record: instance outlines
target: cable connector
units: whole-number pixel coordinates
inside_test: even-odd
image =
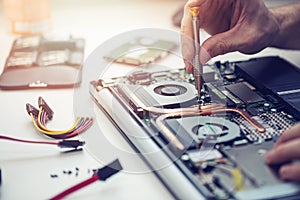
[[[29,115],[32,114],[34,117],[38,117],[39,111],[38,109],[31,105],[32,104],[27,103],[26,105],[26,109]]]
[[[47,114],[49,119],[51,120],[53,116],[54,112],[53,111],[48,105],[45,100],[41,97],[38,98],[38,103],[39,107],[42,107],[45,111]]]
[[[92,177],[77,184],[49,199],[52,200],[60,200],[70,194],[91,184],[99,180],[104,181],[108,178],[119,172],[119,171],[123,169],[118,159],[117,159],[106,166],[100,169],[95,173],[92,176]]]
[[[99,180],[104,181],[108,178],[112,176],[117,173],[123,169],[118,159],[115,160],[106,166],[102,168],[97,171],[97,174],[99,178]]]
[[[74,140],[63,140],[59,142],[58,141],[58,146],[61,148],[72,148],[77,149],[77,148],[82,146],[86,143],[84,141]]]

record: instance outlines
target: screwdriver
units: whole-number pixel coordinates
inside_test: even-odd
[[[203,72],[202,66],[200,60],[200,55],[199,57],[200,51],[200,31],[199,33],[200,27],[200,21],[199,17],[200,7],[190,7],[190,12],[192,16],[192,21],[194,44],[194,49],[193,68],[193,74],[195,81],[195,86],[197,90],[198,96],[198,101],[200,101],[201,97],[202,79],[201,75]]]

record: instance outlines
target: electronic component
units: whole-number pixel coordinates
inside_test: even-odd
[[[201,101],[197,101],[197,91],[194,87],[197,81],[193,75],[186,73],[184,69],[170,70],[154,72],[150,69],[138,70],[124,77],[106,79],[102,79],[92,82],[90,91],[98,106],[106,112],[109,117],[122,133],[145,159],[153,169],[161,169],[158,158],[153,161],[151,152],[160,152],[169,159],[175,169],[172,173],[157,171],[158,175],[171,191],[176,199],[195,199],[194,189],[198,191],[208,199],[246,199],[253,196],[257,199],[276,199],[296,194],[300,189],[296,183],[286,183],[279,179],[275,171],[264,163],[264,155],[283,132],[297,122],[295,113],[300,114],[287,101],[283,101],[281,95],[290,95],[272,92],[257,80],[250,78],[253,68],[255,73],[260,70],[257,66],[266,63],[275,63],[278,59],[282,65],[290,65],[277,57],[268,57],[239,62],[218,62],[212,65],[205,65],[209,70],[209,79],[204,83],[200,96]],[[136,127],[133,132],[138,132],[138,138],[148,138],[152,143],[148,147],[143,141],[132,138],[132,127]],[[188,183],[177,185],[171,180],[175,176],[177,181],[182,175]],[[106,102],[108,94],[118,106],[117,111],[109,106],[111,102]],[[276,81],[273,86],[277,88],[290,87],[290,85]],[[280,80],[279,72],[273,80]],[[268,70],[272,71],[274,66],[268,65]],[[300,76],[298,78],[289,82],[297,82]],[[37,113],[35,109],[31,109],[33,113]],[[280,192],[272,193],[273,189]],[[298,91],[292,91],[294,95]],[[149,147],[150,151],[144,150]],[[265,78],[262,74],[260,78]],[[192,186],[187,186],[190,182]]]
[[[190,83],[183,82],[167,81],[156,83],[149,85],[145,86],[141,85],[123,84],[118,84],[118,89],[120,93],[124,93],[124,95],[133,97],[134,96],[138,98],[132,98],[132,101],[136,107],[140,107],[142,104],[148,107],[161,107],[170,108],[186,106],[195,104],[197,100],[195,97],[195,90]]]
[[[210,67],[212,66],[207,65],[203,65],[202,68],[203,69],[203,73],[201,74],[203,78],[203,84],[206,83],[211,82],[215,82],[220,78],[219,73],[218,73],[212,68]]]
[[[14,50],[18,50],[34,48],[38,47],[40,44],[41,38],[38,36],[32,36],[30,37],[22,37],[18,39],[15,41]]]
[[[178,134],[181,132],[185,131],[185,138],[187,138],[189,134],[192,137],[198,142],[202,141],[216,143],[222,143],[231,141],[240,136],[240,129],[236,124],[229,121],[223,118],[218,117],[200,116],[202,117],[197,116],[193,117],[189,117],[176,119],[167,119],[166,122],[171,129]]]
[[[161,58],[167,55],[170,51],[175,49],[177,47],[175,43],[170,41],[163,40],[159,40],[152,38],[143,37],[139,37],[116,48],[106,55],[105,58],[114,62],[131,65],[138,66],[152,63]]]
[[[212,149],[206,150],[198,149],[196,150],[191,150],[187,152],[187,154],[189,158],[195,165],[201,162],[212,160],[215,160],[223,157],[221,153],[217,150],[216,149]]]
[[[38,106],[44,110],[45,110],[46,114],[47,112],[47,117],[50,119],[54,118],[53,117],[54,112],[53,111],[48,105],[42,97],[39,97],[38,100]],[[33,107],[32,105],[31,107]]]
[[[0,77],[0,88],[4,90],[14,90],[34,88],[62,88],[79,86],[81,79],[81,68],[84,58],[84,40],[81,38],[76,38],[69,37],[61,39],[58,39],[53,36],[35,36],[31,37],[21,37],[16,39],[13,44],[10,53],[6,60],[4,70]]]
[[[247,86],[249,89],[253,90],[257,89],[249,83],[245,81],[242,83]]]
[[[222,89],[221,92],[230,100],[238,107],[243,105],[243,102],[237,98],[232,95],[231,93],[224,89]]]
[[[132,73],[131,73],[129,77],[128,78],[129,81],[134,84],[144,85],[148,85],[151,84],[151,76],[150,78],[151,74],[149,72],[141,71],[136,71]]]
[[[234,95],[240,99],[245,103],[247,104],[260,102],[264,100],[262,97],[261,97],[256,93],[251,90],[243,83],[235,83],[237,84],[232,84],[225,87],[225,88],[229,91]]]
[[[252,199],[275,199],[277,197],[299,195],[299,190],[297,190],[295,186],[290,183],[284,182],[278,177],[278,172],[279,166],[267,166],[265,163],[264,156],[267,151],[271,149],[274,143],[272,141],[254,145],[237,147],[223,151],[242,171],[244,175],[245,182],[248,181],[246,188],[236,193],[235,196],[236,199],[248,199],[250,195]],[[255,167],[253,167],[253,161],[255,161]],[[273,190],[269,188],[273,186]]]
[[[260,124],[262,124],[266,130],[266,133],[261,133],[254,128],[245,120],[240,117],[235,117],[234,116],[233,121],[237,123],[243,131],[248,140],[252,141],[253,142],[255,141],[270,140],[275,136],[279,136],[283,131],[291,127],[295,122],[292,121],[286,118],[282,113],[278,112],[274,112],[270,113],[262,113],[257,115],[252,118],[256,119]]]
[[[38,131],[48,136],[49,137],[56,139],[64,139],[68,138],[73,137],[83,132],[89,128],[92,124],[94,119],[90,118],[78,117],[74,123],[71,127],[71,128],[64,130],[53,130],[46,128],[46,125],[47,121],[52,119],[53,117],[54,112],[53,111],[48,105],[42,97],[39,97],[38,100],[39,109],[36,108],[30,104],[26,103],[26,109],[29,115],[30,116],[34,126]],[[66,144],[62,144],[63,147]]]
[[[299,83],[300,70],[292,65],[286,61],[278,57],[267,57],[265,58],[259,58],[250,60],[245,62],[241,62],[237,63],[238,72],[242,74],[246,80],[256,87],[264,91],[268,94],[278,97],[285,102],[286,109],[287,109],[295,115],[299,116],[300,108],[300,81]],[[252,65],[253,61],[257,64]]]
[[[224,78],[230,81],[233,81],[237,79],[237,76],[234,74],[228,74],[230,75],[225,75]]]
[[[35,51],[31,51],[33,52],[13,52],[10,58],[7,62],[7,67],[30,67],[35,64],[35,62],[37,58],[37,52]]]
[[[223,88],[223,86],[218,87],[218,88],[211,83],[205,83],[205,85],[207,88],[209,92],[212,97],[212,102],[224,103],[225,105],[225,102],[228,107],[239,106],[240,106],[244,103],[232,95],[228,91]]]
[[[264,157],[264,153],[271,149],[274,143],[271,140],[270,142],[266,142],[261,144],[246,146],[242,146],[225,150],[225,154],[234,160],[234,161],[238,166],[249,174],[254,178],[257,185],[262,185],[273,184],[283,182],[276,175],[276,171],[265,164]],[[253,167],[253,163],[255,160],[255,167]]]

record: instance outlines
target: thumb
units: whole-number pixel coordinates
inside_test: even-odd
[[[240,45],[242,44],[236,36],[237,35],[233,29],[229,30],[229,31],[217,34],[213,36],[212,36],[205,41],[203,43],[201,47],[200,54],[200,60],[202,64],[204,64],[210,60],[210,59],[219,55],[221,55],[234,51],[238,50]]]

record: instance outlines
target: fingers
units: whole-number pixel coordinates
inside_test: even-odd
[[[281,144],[288,141],[292,140],[296,138],[300,138],[300,123],[297,123],[297,124],[284,132],[280,137],[276,143],[274,147],[276,148],[277,147]]]
[[[292,161],[300,158],[300,147],[299,149],[300,141],[300,123],[299,123],[294,126],[288,130],[283,133],[271,151],[267,153],[265,159],[267,164],[280,164],[286,162]],[[292,164],[286,164],[280,167],[279,173],[281,178],[285,180],[287,180],[300,181],[300,163],[294,163]]]
[[[202,64],[204,64],[210,60],[212,58],[216,56],[225,54],[238,49],[243,45],[239,45],[238,41],[239,41],[236,37],[235,39],[234,29],[233,29],[226,32],[215,35],[209,38],[202,44],[200,52],[200,60]],[[181,40],[182,42],[182,54],[185,61],[186,67],[188,69],[192,69],[192,66],[188,64],[190,64],[192,59],[194,55],[194,50],[192,37],[192,33],[190,32],[191,28],[187,28],[190,31],[186,31],[182,33],[186,35],[183,35]],[[182,25],[182,31],[187,27],[183,27],[185,25]],[[189,38],[186,37],[188,34]]]
[[[185,68],[188,73],[192,73],[193,72],[193,68],[192,61],[189,61],[184,59]]]
[[[300,181],[300,163],[295,163],[291,164],[286,164],[281,166],[279,170],[279,174],[281,178],[281,179],[291,181]],[[266,156],[266,162],[269,164],[276,164],[272,162],[278,161],[283,162],[285,162],[289,160],[287,159],[292,159],[299,158],[300,154],[299,151],[297,152],[296,153],[294,149],[290,153],[291,149],[287,150],[286,149],[286,153],[289,153],[293,156],[287,157],[288,154],[280,154],[280,150],[279,153],[275,151],[270,154],[270,151]],[[294,148],[294,145],[291,145],[290,148]],[[300,142],[299,141],[296,145],[298,146]]]
[[[239,49],[241,45],[242,41],[240,41],[239,37],[240,37],[237,33],[236,28],[234,28],[230,30],[223,33],[217,34],[207,39],[202,45],[202,47],[200,53],[200,59],[202,64],[206,63],[208,61],[212,58],[216,56],[225,54]]]
[[[280,177],[285,180],[294,181],[300,181],[300,164],[298,163],[293,163],[295,164],[290,164],[284,165],[280,168],[279,173]]]
[[[300,147],[299,149],[300,143],[300,138],[287,142],[283,143],[270,151],[267,153],[265,159],[267,164],[280,164],[285,162],[292,161],[296,159],[300,158]]]

